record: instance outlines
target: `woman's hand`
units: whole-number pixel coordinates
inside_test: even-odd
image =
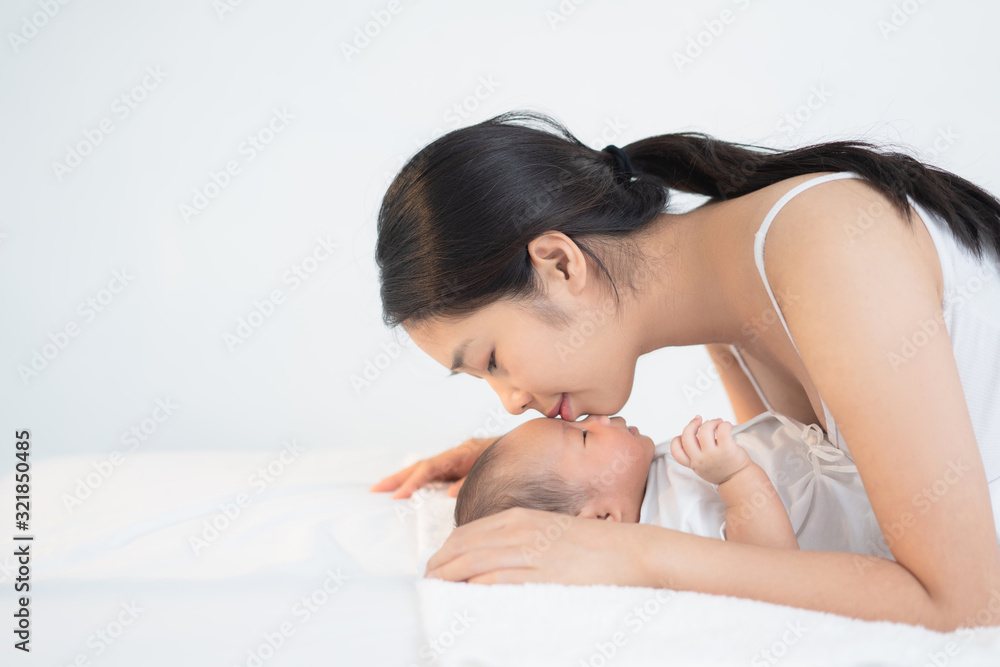
[[[546,511],[522,508],[513,508],[476,520],[455,529],[440,549],[429,559],[425,576],[453,581],[485,584],[539,582],[636,586],[658,585],[644,580],[640,555],[651,546],[647,542],[649,526],[577,517]]]
[[[751,459],[744,449],[738,445],[732,435],[733,424],[720,418],[701,423],[701,417],[696,417],[684,429],[681,435],[672,439],[670,449],[672,457],[680,464],[691,469],[703,479],[718,486],[751,464]]]
[[[448,488],[448,496],[456,497],[466,475],[478,457],[497,438],[493,438],[470,438],[460,445],[435,456],[418,462],[377,482],[369,490],[373,492],[380,492],[396,490],[391,499],[409,498],[413,492],[430,482],[442,480],[459,480]]]

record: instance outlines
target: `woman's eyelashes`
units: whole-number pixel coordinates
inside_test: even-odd
[[[491,352],[490,357],[487,366],[487,372],[491,374],[493,370],[497,367],[495,356],[495,350]]]

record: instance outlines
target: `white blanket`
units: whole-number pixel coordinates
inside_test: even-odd
[[[32,532],[34,537],[31,567],[32,652],[23,656],[5,644],[0,664],[148,667],[204,666],[297,667],[316,665],[408,665],[416,662],[422,636],[416,598],[415,515],[406,502],[369,492],[369,486],[401,461],[397,451],[377,450],[284,452],[278,444],[272,453],[181,452],[129,454],[115,466],[99,455],[36,459],[32,467]],[[17,574],[9,528],[0,555],[0,610],[9,622],[14,609],[13,579]],[[13,499],[13,475],[0,478],[0,498]]]
[[[862,621],[835,615],[733,597],[649,588],[605,586],[568,586],[556,584],[482,585],[422,579],[417,584],[424,636],[419,655],[425,665],[557,665],[599,667],[610,665],[738,665],[743,667],[851,665],[977,665],[996,667],[1000,662],[1000,627],[940,633],[905,624]],[[420,572],[453,527],[454,500],[446,497],[444,484],[421,488],[417,522],[417,552]],[[995,609],[1000,612],[1000,595],[996,596]]]

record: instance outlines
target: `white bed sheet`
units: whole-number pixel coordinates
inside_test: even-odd
[[[250,476],[276,459],[277,454],[196,452],[131,454],[71,513],[64,504],[63,494],[70,494],[101,457],[67,457],[36,461],[32,468],[32,652],[22,664],[53,665],[401,665],[413,665],[422,639],[414,586],[416,579],[414,512],[406,512],[407,503],[367,491],[372,482],[385,474],[388,461],[404,464],[397,452],[370,450],[363,452],[307,451],[294,458],[286,453],[284,469],[264,489]],[[219,535],[196,554],[188,539],[202,534],[205,525],[242,492],[251,500]],[[12,541],[8,530],[0,560],[0,606],[5,616],[14,610]],[[13,497],[11,474],[0,480],[0,499]]]

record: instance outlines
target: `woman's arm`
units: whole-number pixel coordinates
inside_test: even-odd
[[[766,407],[761,400],[746,374],[742,371],[735,357],[726,344],[707,344],[705,347],[716,368],[717,372],[730,400],[737,422],[741,424],[766,411]]]
[[[985,474],[943,315],[935,271],[930,270],[916,232],[882,194],[862,181],[844,179],[812,188],[790,201],[774,220],[765,255],[770,283],[779,293],[793,290],[797,298],[782,311],[811,380],[833,414],[854,459],[875,514],[896,563],[875,561],[861,573],[847,558],[827,561],[812,555],[788,564],[791,576],[805,576],[812,561],[831,565],[835,575],[813,573],[843,586],[843,594],[855,596],[864,614],[891,613],[939,628],[950,628],[989,606],[992,595],[1000,595],[1000,551]],[[839,593],[829,601],[840,608]],[[912,226],[924,224],[914,213]],[[825,583],[815,592],[828,591]],[[874,591],[886,594],[877,600]]]

